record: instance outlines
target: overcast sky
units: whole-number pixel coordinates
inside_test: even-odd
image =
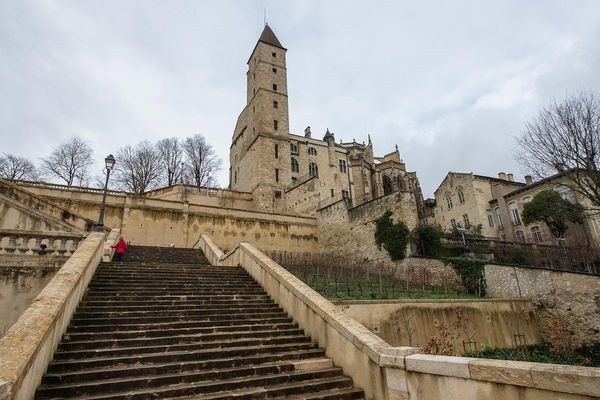
[[[514,159],[514,138],[542,104],[582,90],[600,92],[600,1],[521,1],[283,1],[47,1],[1,0],[0,5],[0,150],[30,158],[37,164],[58,143],[78,134],[91,144],[98,160],[94,173],[99,174],[103,158],[123,145],[174,136],[183,138],[198,133],[204,134],[225,162],[218,184],[227,186],[228,151],[237,116],[246,102],[245,64],[263,28],[263,11],[266,6],[268,22],[287,50],[290,121],[291,133],[301,134],[306,126],[312,126],[313,137],[321,137],[328,127],[338,139],[364,141],[370,132],[377,156],[385,154],[398,145],[408,170],[417,171],[425,197],[430,197],[449,170],[496,176],[499,171],[512,172],[521,181],[523,173]]]

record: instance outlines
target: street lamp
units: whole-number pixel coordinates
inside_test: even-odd
[[[96,225],[94,230],[97,232],[102,232],[104,229],[104,223],[105,205],[106,199],[107,189],[110,173],[115,164],[115,160],[114,155],[110,154],[105,158],[106,178],[104,188],[102,201],[98,221]]]

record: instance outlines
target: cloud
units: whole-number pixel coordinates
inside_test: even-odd
[[[0,4],[0,93],[1,150],[35,159],[48,155],[55,144],[76,133],[87,139],[94,148],[99,173],[101,160],[122,145],[173,136],[184,137],[202,132],[226,162],[235,120],[245,104],[245,63],[262,29],[263,11],[266,5],[269,22],[287,51],[291,132],[300,133],[310,124],[317,138],[329,127],[338,139],[364,141],[371,133],[377,154],[387,153],[397,143],[409,170],[417,170],[425,195],[429,197],[449,170],[495,175],[498,171],[522,172],[512,157],[515,145],[512,138],[520,133],[523,122],[533,117],[540,106],[565,94],[582,90],[600,91],[600,23],[600,3],[595,1],[565,2],[532,1],[478,2],[406,2],[310,1],[277,2],[272,0],[203,2],[189,1],[168,2],[150,1],[105,2],[99,1],[5,1]],[[219,177],[220,185],[227,185],[227,164]]]

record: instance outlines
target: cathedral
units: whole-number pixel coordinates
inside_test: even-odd
[[[288,87],[287,82],[286,50],[269,25],[267,23],[248,60],[246,105],[238,117],[230,149],[229,190],[252,193],[257,209],[306,214],[311,214],[335,202],[345,200],[349,206],[354,207],[394,192],[412,192],[417,202],[417,209],[421,209],[422,196],[416,173],[408,172],[397,148],[382,157],[375,157],[370,134],[366,143],[336,141],[334,134],[328,130],[321,135],[311,132],[310,125],[300,134],[291,133],[289,127]]]

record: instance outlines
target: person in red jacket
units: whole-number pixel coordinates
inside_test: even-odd
[[[126,251],[128,246],[126,242],[124,240],[122,236],[120,236],[118,242],[112,246],[111,247],[115,249],[115,252],[117,259],[118,262],[122,262],[123,257]]]

